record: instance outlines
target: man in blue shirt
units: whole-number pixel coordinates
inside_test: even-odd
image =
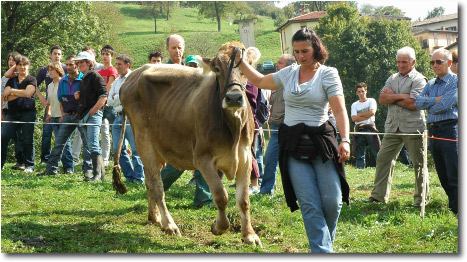
[[[442,186],[448,196],[450,209],[454,214],[458,214],[458,108],[458,77],[450,69],[452,62],[452,56],[451,52],[445,49],[438,49],[433,52],[431,64],[434,72],[437,76],[428,82],[424,89],[415,101],[415,107],[418,109],[423,109],[427,110],[427,123],[429,135],[435,137],[429,140],[429,148],[432,154],[439,179]]]

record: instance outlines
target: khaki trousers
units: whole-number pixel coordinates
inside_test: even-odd
[[[403,135],[385,135],[377,156],[376,171],[374,183],[374,188],[371,194],[372,197],[382,202],[388,202],[396,160],[404,144],[405,145],[412,161],[415,174],[414,204],[420,204],[422,200],[423,164],[423,154],[424,150],[423,143],[423,136]],[[428,202],[429,196],[428,187],[428,179],[427,177],[426,186],[426,199]],[[401,133],[399,130],[394,134]]]

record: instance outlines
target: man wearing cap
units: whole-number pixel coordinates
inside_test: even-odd
[[[100,125],[101,127],[103,113],[102,108],[107,99],[107,92],[105,80],[94,70],[95,58],[93,54],[84,51],[79,53],[77,57],[72,61],[77,61],[78,67],[83,76],[79,90],[80,91],[75,92],[75,99],[78,100],[77,115],[81,123],[89,125],[84,125],[86,131],[84,132],[83,143],[87,143],[93,166],[93,178],[85,177],[84,181],[104,181],[105,168],[99,141]]]
[[[195,55],[190,55],[188,56],[187,56],[185,64],[190,67],[197,68],[199,68],[199,62],[196,60]]]

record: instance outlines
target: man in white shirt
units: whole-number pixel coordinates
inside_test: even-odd
[[[113,107],[117,114],[112,127],[113,147],[113,151],[116,152],[118,145],[120,135],[122,126],[121,126],[123,118],[122,113],[122,106],[119,97],[119,90],[126,79],[131,73],[131,58],[127,55],[123,54],[116,57],[115,67],[119,75],[119,76],[113,83],[108,98],[107,104]],[[132,150],[131,162],[130,157],[126,149],[126,143],[123,143],[120,158],[120,166],[127,182],[131,182],[143,184],[144,182],[144,170],[143,164],[137,152],[132,130],[129,122],[127,119],[125,134],[125,138],[131,147]]]
[[[352,120],[355,124],[354,128],[355,132],[377,132],[375,125],[375,115],[377,108],[377,104],[374,98],[367,98],[367,86],[364,82],[356,84],[356,93],[359,98],[359,100],[353,103],[351,107],[351,116]],[[356,168],[365,169],[365,160],[366,146],[369,146],[373,157],[375,160],[380,147],[380,140],[378,135],[366,135],[356,134],[354,136],[353,151],[355,151],[356,161]]]

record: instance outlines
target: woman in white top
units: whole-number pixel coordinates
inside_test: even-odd
[[[304,28],[295,33],[292,39],[293,51],[298,63],[284,68],[275,73],[264,76],[246,63],[242,63],[240,51],[237,56],[236,61],[238,67],[257,88],[274,90],[284,88],[285,112],[284,124],[280,128],[279,138],[280,148],[280,164],[283,186],[287,204],[293,211],[299,208],[295,202],[298,200],[302,214],[311,252],[333,252],[332,245],[334,239],[337,222],[343,201],[348,203],[349,187],[345,179],[343,163],[350,158],[349,125],[342,86],[337,69],[323,65],[328,55],[326,49],[319,38],[313,30]],[[334,114],[342,141],[338,146],[335,129],[328,120],[328,107],[329,103]]]
[[[46,118],[45,123],[57,123],[51,126],[56,138],[58,134],[60,127],[59,123],[62,123],[62,112],[61,105],[58,99],[58,91],[59,83],[61,79],[64,75],[64,71],[60,63],[56,62],[52,62],[47,65],[47,70],[50,76],[54,80],[47,86],[47,107],[46,111],[48,114]],[[63,173],[68,174],[72,174],[74,170],[73,158],[71,152],[71,140],[69,139],[66,144],[61,158],[63,169]]]

